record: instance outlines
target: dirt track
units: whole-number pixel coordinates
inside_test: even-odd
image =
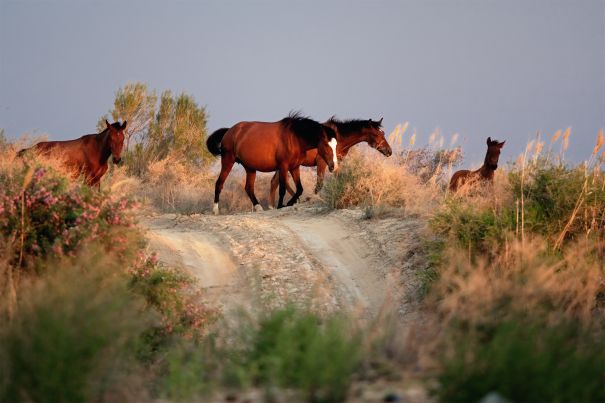
[[[361,312],[365,316],[375,316],[384,304],[396,302],[398,308],[405,313],[417,287],[417,280],[412,271],[417,259],[423,225],[419,220],[395,218],[363,220],[360,211],[341,210],[327,213],[313,207],[298,206],[281,210],[218,216],[206,215],[184,216],[171,215],[145,216],[140,223],[148,229],[149,248],[158,252],[160,260],[170,265],[184,267],[199,280],[209,302],[219,304],[226,308],[264,306],[278,306],[290,302],[309,305],[318,311],[328,312],[343,308]]]

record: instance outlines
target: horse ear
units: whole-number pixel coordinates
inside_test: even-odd
[[[378,123],[381,124],[382,124],[383,120],[383,117],[381,117]]]
[[[121,128],[122,130],[126,129],[127,123],[127,121],[124,121],[122,124]]]
[[[492,139],[491,141],[491,137],[488,137],[487,140],[487,144],[488,146],[491,145]]]
[[[500,143],[499,142],[498,146],[501,150],[502,149],[506,141],[504,141]]]
[[[107,120],[106,118],[105,121],[105,122],[108,129],[111,125],[110,124]]]

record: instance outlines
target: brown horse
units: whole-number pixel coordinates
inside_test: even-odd
[[[488,150],[483,164],[477,171],[461,170],[454,173],[450,181],[449,187],[450,191],[455,192],[461,187],[466,184],[471,184],[480,181],[484,181],[493,182],[494,173],[498,166],[498,162],[501,151],[506,141],[500,143],[496,140],[491,141],[491,137],[487,137],[487,142]]]
[[[277,122],[241,122],[228,129],[220,129],[214,132],[207,140],[208,150],[214,155],[221,155],[221,171],[215,185],[214,214],[219,214],[219,198],[223,185],[235,162],[242,164],[246,171],[246,183],[245,188],[255,210],[263,211],[254,193],[254,185],[256,177],[256,171],[267,172],[279,171],[279,199],[278,208],[283,207],[283,199],[286,191],[285,184],[289,171],[296,182],[296,191],[292,198],[286,205],[292,206],[303,192],[299,168],[304,159],[308,150],[317,148],[319,154],[326,162],[331,172],[337,164],[336,153],[337,140],[336,135],[332,129],[313,120],[295,113]]]
[[[121,124],[117,122],[111,124],[106,120],[106,129],[99,133],[86,135],[74,140],[41,142],[29,148],[19,151],[18,156],[22,156],[31,149],[41,155],[59,158],[68,169],[73,172],[74,178],[82,173],[88,185],[100,187],[100,180],[107,170],[109,155],[113,156],[113,162],[117,164],[121,163],[121,155],[124,139],[124,131],[127,124],[126,120]]]
[[[379,151],[384,155],[388,157],[393,153],[385,137],[385,133],[382,129],[382,118],[378,121],[352,119],[354,120],[341,121],[332,116],[330,119],[323,124],[333,129],[336,133],[337,145],[336,151],[338,160],[342,160],[353,146],[362,142],[366,142],[373,148]],[[301,165],[308,167],[317,167],[317,180],[315,190],[315,194],[321,189],[327,164],[318,154],[317,149],[312,149],[307,151],[304,161]],[[280,175],[276,172],[271,181],[270,202],[272,206],[275,204],[275,195]],[[291,196],[294,192],[286,180],[286,187]]]

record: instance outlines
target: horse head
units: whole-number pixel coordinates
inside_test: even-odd
[[[324,159],[328,166],[329,171],[332,172],[338,168],[338,162],[336,149],[337,145],[337,136],[335,131],[331,128],[325,125],[322,125],[323,131],[320,140],[318,144],[318,152],[320,156]]]
[[[491,137],[487,137],[487,144],[488,148],[485,160],[485,165],[492,170],[496,170],[498,166],[499,157],[502,149],[506,141],[500,143],[496,140],[491,140]]]
[[[108,133],[108,144],[112,155],[112,159],[115,164],[119,164],[121,161],[121,155],[125,136],[124,131],[126,128],[127,122],[125,121],[121,124],[118,122],[111,124],[106,120],[106,122]]]
[[[374,121],[371,119],[369,119],[368,124],[364,130],[364,133],[367,137],[367,143],[373,148],[381,152],[384,156],[388,157],[392,155],[392,150],[385,137],[385,133],[382,129],[382,125],[383,117],[378,121]]]

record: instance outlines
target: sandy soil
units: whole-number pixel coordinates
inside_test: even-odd
[[[220,305],[225,309],[245,307],[273,307],[291,303],[307,305],[321,312],[348,309],[369,317],[376,316],[385,305],[396,306],[403,315],[413,311],[412,307],[418,284],[414,271],[418,263],[424,225],[419,219],[397,217],[367,220],[363,219],[361,210],[324,211],[319,208],[302,204],[295,207],[260,212],[218,216],[208,215],[180,216],[172,214],[143,216],[140,223],[146,228],[151,250],[157,251],[161,261],[173,266],[183,267],[199,280],[208,302]]]

